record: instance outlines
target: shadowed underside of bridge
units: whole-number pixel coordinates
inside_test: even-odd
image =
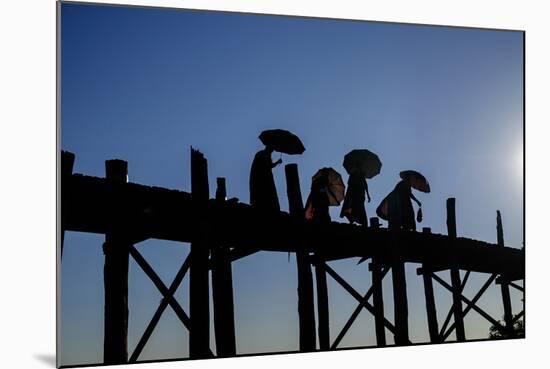
[[[213,318],[217,357],[236,356],[232,269],[232,262],[258,251],[295,252],[298,275],[298,309],[300,351],[335,350],[360,312],[366,310],[374,316],[377,346],[386,346],[386,330],[393,334],[395,345],[411,345],[408,332],[408,307],[404,263],[411,262],[421,264],[416,273],[423,278],[430,343],[444,342],[454,331],[457,341],[466,341],[463,318],[471,311],[475,311],[492,324],[504,338],[518,338],[513,327],[525,313],[512,314],[509,288],[515,288],[523,292],[523,287],[513,282],[524,279],[524,250],[504,246],[502,224],[499,211],[497,217],[497,243],[493,244],[456,236],[455,199],[447,199],[447,235],[432,234],[428,228],[420,232],[391,230],[377,226],[365,227],[335,222],[320,224],[304,220],[297,165],[289,164],[285,167],[289,212],[268,213],[226,197],[225,179],[218,178],[215,200],[209,197],[207,163],[201,152],[191,149],[191,193],[127,182],[128,164],[121,160],[106,160],[106,179],[72,173],[74,154],[62,152],[61,179],[61,257],[63,253],[64,231],[72,231],[105,234],[103,249],[105,255],[104,276],[105,300],[104,327],[104,364],[136,362],[166,308],[170,306],[189,333],[189,352],[191,358],[206,358],[215,356],[210,347],[210,287],[212,291]],[[131,256],[164,296],[131,356],[128,352],[128,263]],[[190,253],[168,287],[133,245],[150,238],[191,243]],[[330,343],[330,333],[327,277],[331,277],[357,301],[358,305],[334,341]],[[369,269],[372,273],[372,284],[364,295],[357,291],[329,266],[329,261],[354,257],[370,259]],[[501,285],[504,323],[493,318],[475,303],[494,281]],[[439,326],[433,287],[434,280],[452,294],[452,305],[443,324]],[[384,300],[382,294],[382,280],[390,270],[392,275],[394,315],[392,323],[384,315]],[[469,299],[462,294],[471,271],[485,273],[489,277],[475,296]],[[189,271],[189,316],[173,295]],[[451,283],[446,282],[434,272],[450,270]],[[462,279],[458,270],[466,271]],[[317,327],[315,320],[315,306],[317,310]],[[317,292],[314,302],[314,284]]]

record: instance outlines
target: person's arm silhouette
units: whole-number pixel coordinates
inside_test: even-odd
[[[364,180],[365,191],[366,191],[367,197],[369,204],[371,201],[371,200],[368,188],[368,184],[366,180]]]
[[[421,202],[416,198],[412,192],[410,194],[410,198],[415,201],[418,205],[419,207],[421,206]]]

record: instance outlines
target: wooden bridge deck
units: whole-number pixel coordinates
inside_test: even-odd
[[[232,248],[235,257],[248,254],[256,250],[294,252],[303,247],[327,260],[355,257],[375,257],[382,261],[397,256],[405,262],[426,263],[433,265],[435,269],[447,269],[452,263],[460,269],[476,272],[499,274],[513,280],[524,278],[524,251],[516,248],[499,246],[481,241],[459,237],[454,240],[445,235],[403,231],[390,231],[384,228],[367,228],[335,222],[324,225],[312,224],[283,212],[276,214],[265,214],[248,205],[234,201],[221,202],[214,200],[202,202],[193,199],[190,193],[131,183],[114,183],[102,178],[73,174],[63,182],[62,195],[63,230],[104,234],[115,231],[131,235],[133,241],[137,242],[150,238],[187,242],[192,242],[205,236],[220,246]]]

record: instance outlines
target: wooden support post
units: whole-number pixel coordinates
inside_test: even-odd
[[[189,340],[189,350],[190,358],[196,359],[209,357],[210,324],[209,309],[209,270],[208,265],[210,249],[207,240],[206,220],[204,219],[209,196],[207,162],[202,153],[191,148],[191,171],[192,193],[193,204],[197,212],[197,216],[200,220],[199,228],[196,239],[191,243],[190,258],[190,312],[191,326]]]
[[[503,304],[504,314],[504,319],[506,331],[509,338],[515,337],[515,334],[513,326],[513,319],[509,286],[508,281],[507,283],[506,278],[502,278],[501,285],[500,283]],[[499,247],[504,247],[504,241],[502,221],[501,215],[500,211],[497,211],[497,243]]]
[[[318,326],[319,348],[322,350],[330,350],[330,332],[329,315],[328,296],[328,292],[326,276],[326,272],[324,268],[318,264],[315,267],[317,292],[318,322]],[[324,263],[324,261],[319,261],[319,263]]]
[[[313,281],[310,260],[307,245],[303,244],[304,240],[296,240],[303,243],[297,247],[296,255],[298,274],[298,307],[299,321],[300,351],[314,351],[316,348],[316,339],[313,294]],[[285,171],[290,214],[297,219],[303,219],[304,212],[299,180],[298,169],[296,164],[286,164]]]
[[[62,199],[66,194],[68,189],[70,179],[72,175],[74,165],[75,157],[73,153],[66,151],[61,151],[61,182],[60,186],[61,194]],[[63,208],[61,210],[61,234],[60,255],[62,259],[63,253],[65,227],[64,219],[68,216]],[[61,200],[61,204],[64,204],[63,200]]]
[[[422,273],[424,288],[426,307],[428,326],[430,338],[430,343],[440,343],[441,341],[439,334],[439,329],[438,325],[436,309],[433,286],[433,280],[431,276],[430,269],[430,262],[426,262],[422,264]],[[427,234],[431,233],[431,229],[427,227],[423,228],[423,233]]]
[[[394,339],[396,345],[410,345],[408,325],[408,304],[406,286],[405,268],[404,263],[400,258],[396,256],[392,263],[392,277],[393,287],[394,309],[394,316],[395,332]]]
[[[456,337],[458,342],[465,341],[465,334],[461,296],[461,282],[459,270],[456,266],[452,265],[450,269],[451,281],[453,292],[453,314],[456,327]],[[456,257],[456,252],[453,241],[456,239],[457,235],[456,221],[455,202],[455,198],[448,198],[446,203],[447,215],[447,225],[448,235],[451,241],[452,250],[451,251],[454,257]]]
[[[105,255],[104,274],[104,290],[105,296],[104,319],[104,364],[123,364],[127,362],[128,354],[127,336],[128,328],[128,282],[129,246],[128,236],[125,231],[123,202],[118,194],[117,188],[127,182],[127,162],[120,160],[109,160],[105,162],[106,168],[106,179],[113,185],[112,202],[121,201],[118,211],[114,214],[110,214],[111,220],[110,230],[106,233],[103,251]]]
[[[377,346],[382,347],[386,346],[386,340],[384,322],[384,314],[383,291],[383,287],[382,283],[383,279],[383,273],[381,264],[377,260],[373,259],[373,262],[369,266],[372,273],[373,302],[374,311],[375,329],[377,342]]]
[[[232,270],[229,252],[229,248],[221,246],[218,241],[212,248],[211,255],[213,264],[212,273],[212,288],[213,302],[214,324],[217,355],[221,357],[236,356],[236,350],[234,312],[233,290],[232,277]],[[225,178],[217,178],[216,200],[221,203],[225,202],[226,194]]]
[[[406,280],[404,263],[399,255],[392,255],[391,258],[392,280],[393,290],[394,312],[394,322],[395,326],[394,341],[396,345],[405,345],[410,344],[408,328],[408,305],[406,287]],[[388,224],[391,231],[396,231],[394,223],[390,222]],[[396,243],[393,239],[391,242]]]

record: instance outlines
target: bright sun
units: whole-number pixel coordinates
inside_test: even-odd
[[[523,179],[523,159],[524,159],[523,155],[523,151],[524,150],[520,149],[517,154],[516,157],[516,165],[518,176],[522,181]]]

